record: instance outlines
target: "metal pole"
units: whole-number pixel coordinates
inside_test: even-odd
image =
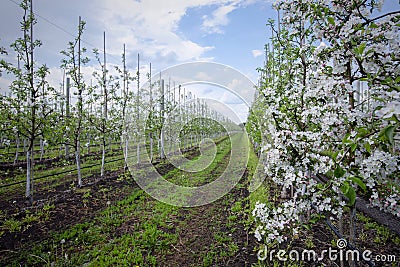
[[[161,111],[162,125],[160,137],[161,145],[160,158],[163,159],[165,158],[164,143],[164,130],[163,132],[164,124],[164,111],[165,105],[164,100],[165,102],[164,91],[164,81],[165,80],[161,79]]]

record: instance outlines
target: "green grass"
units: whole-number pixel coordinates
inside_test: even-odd
[[[168,180],[178,185],[184,186],[188,186],[192,187],[195,186],[199,186],[209,181],[211,174],[210,176],[211,171],[215,171],[217,167],[220,168],[225,168],[226,166],[220,164],[223,158],[230,152],[231,148],[231,144],[229,138],[225,138],[218,146],[218,149],[215,157],[211,164],[206,168],[202,171],[189,173],[178,169],[176,169],[165,177]],[[190,168],[196,161],[200,156],[193,158],[195,159],[186,163],[182,168]]]
[[[379,224],[372,220],[372,219],[365,216],[358,212],[357,216],[358,220],[365,226],[361,230],[365,229],[366,230],[370,230],[374,231],[373,242],[377,244],[377,245],[381,244],[385,244],[389,241],[391,241],[397,245],[398,246],[400,246],[400,237],[394,234],[385,226]],[[364,241],[368,241],[369,237],[365,236],[365,234],[363,230],[359,235],[361,240]]]
[[[249,195],[250,207],[249,207],[251,212],[255,207],[256,203],[259,202],[265,203],[269,202],[269,186],[266,179],[256,190]],[[248,165],[249,176],[249,184],[253,178],[255,180],[254,175],[256,171],[260,171],[262,172],[264,170],[257,170],[257,166],[259,162],[259,160],[253,149],[250,149]]]
[[[29,265],[39,265],[74,266],[86,264],[93,266],[127,265],[132,264],[142,265],[146,260],[146,264],[155,265],[156,261],[154,254],[169,250],[169,244],[176,242],[176,234],[167,233],[163,229],[166,225],[167,217],[174,212],[175,208],[160,202],[152,201],[141,189],[136,189],[130,196],[102,210],[93,220],[75,225],[59,233],[54,233],[52,238],[34,246],[31,251],[24,253],[21,258],[26,258]],[[119,228],[130,229],[128,233],[117,236],[115,234]]]

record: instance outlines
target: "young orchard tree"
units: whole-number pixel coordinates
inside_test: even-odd
[[[137,86],[137,90],[135,98],[136,98],[135,105],[136,124],[136,128],[135,135],[136,133],[137,153],[137,162],[139,165],[140,161],[140,155],[141,137],[140,133],[142,128],[141,121],[143,119],[140,114],[141,112],[141,97],[142,95],[140,91],[140,56],[138,53],[137,58],[137,67],[136,76]]]
[[[129,137],[128,133],[130,126],[132,128],[131,121],[125,117],[129,115],[128,110],[134,98],[133,92],[129,90],[129,86],[136,78],[131,75],[126,66],[126,54],[125,43],[123,49],[122,60],[123,68],[121,69],[116,65],[116,69],[119,75],[117,79],[122,80],[121,95],[115,97],[120,106],[119,115],[117,112],[116,116],[117,116],[116,120],[120,122],[117,127],[119,130],[117,134],[121,139],[121,148],[124,152],[125,165],[124,166],[125,170],[127,167],[128,154],[129,146]]]
[[[156,93],[154,89],[156,82],[152,82],[152,66],[150,62],[150,71],[147,75],[148,82],[149,86],[148,92],[149,96],[149,104],[147,108],[148,109],[148,113],[146,121],[146,135],[148,135],[149,139],[149,147],[150,161],[153,161],[154,155],[154,139],[155,133],[157,126],[156,127],[157,121],[157,117],[154,102],[155,104]]]
[[[93,97],[90,101],[95,104],[100,102],[100,106],[96,106],[96,110],[100,110],[100,118],[96,115],[90,114],[89,118],[92,124],[95,125],[100,134],[102,148],[101,177],[105,176],[104,175],[104,171],[106,148],[106,131],[107,127],[108,107],[108,95],[106,74],[107,74],[106,66],[105,53],[104,54],[104,62],[102,65],[99,52],[96,48],[93,52],[102,69],[102,73],[94,72],[93,75],[98,83],[90,89],[89,94]],[[101,93],[96,92],[101,90]]]
[[[15,100],[11,94],[7,95],[6,92],[4,95],[0,95],[0,120],[3,122],[0,126],[0,147],[7,148],[6,153],[2,154],[0,157],[2,161],[6,162],[12,160],[9,156],[9,149],[12,144],[13,136],[15,139],[16,151],[14,159],[14,164],[17,164],[19,154],[20,136],[18,125],[15,121],[11,121],[13,117],[20,116],[20,107],[15,104]]]
[[[74,140],[74,144],[75,154],[78,176],[78,187],[82,186],[81,165],[81,152],[82,128],[84,116],[83,104],[83,94],[86,90],[86,86],[81,71],[81,65],[86,65],[89,61],[88,57],[83,57],[83,55],[86,51],[85,47],[81,47],[81,40],[85,25],[85,23],[79,16],[78,34],[74,41],[70,42],[66,51],[61,51],[61,54],[65,56],[65,60],[63,58],[61,67],[66,70],[66,74],[70,76],[72,80],[71,86],[77,88],[77,100],[75,112],[74,121],[70,121],[68,117],[66,125]],[[67,136],[71,136],[68,132]]]
[[[26,197],[32,204],[33,200],[34,160],[34,144],[38,137],[44,134],[45,126],[49,124],[48,120],[52,110],[50,98],[54,95],[54,89],[50,87],[46,79],[50,69],[45,65],[37,66],[34,60],[34,50],[42,44],[39,40],[34,40],[34,26],[36,22],[33,11],[33,5],[32,1],[24,0],[20,5],[24,12],[21,24],[22,37],[17,39],[11,46],[18,56],[22,64],[21,68],[16,67],[11,64],[1,61],[1,65],[8,73],[12,74],[15,78],[10,87],[10,90],[15,97],[11,102],[11,109],[16,110],[20,108],[21,112],[13,112],[10,119],[18,124],[18,130],[22,135],[28,139],[27,162]],[[23,99],[23,101],[16,101],[16,99]]]
[[[20,109],[18,106],[16,110],[12,109],[12,104],[14,100],[12,95],[7,96],[6,92],[5,94],[0,96],[0,116],[3,122],[0,127],[0,142],[3,146],[3,144],[8,144],[11,137],[15,135],[16,141],[16,152],[14,160],[14,165],[18,160],[20,140],[20,135],[18,130],[18,126],[15,122],[11,120],[12,113],[17,113],[19,116]],[[11,64],[2,59],[0,62],[0,78],[2,75],[2,71],[10,72],[9,70],[12,66]],[[4,47],[0,47],[0,55],[8,56],[8,53]],[[6,155],[2,156],[4,161],[8,160],[8,157]],[[18,58],[18,67],[19,65],[19,56]]]
[[[141,151],[142,143],[143,139],[142,138],[146,132],[146,123],[148,123],[148,117],[147,115],[149,111],[148,108],[149,108],[148,101],[143,101],[149,97],[149,92],[140,86],[140,57],[138,53],[137,58],[137,68],[136,75],[134,78],[136,81],[136,92],[133,96],[132,105],[133,103],[132,111],[132,115],[131,122],[134,122],[134,130],[133,135],[134,141],[136,145],[136,154],[137,162],[139,165],[142,152]]]
[[[163,124],[163,108],[165,99],[162,92],[161,87],[161,80],[151,81],[151,68],[148,76],[149,88],[148,92],[149,96],[148,115],[146,121],[146,134],[148,134],[150,143],[150,159],[153,160],[154,158],[154,141],[156,140],[158,145],[157,146],[157,150],[160,157],[162,152],[161,143],[161,131]]]
[[[99,51],[96,49],[93,51],[97,60],[100,65],[102,70],[100,74],[97,70],[93,75],[98,84],[90,88],[88,95],[93,98],[89,100],[89,104],[94,104],[92,105],[100,104],[100,106],[95,106],[95,109],[100,111],[101,117],[91,114],[90,113],[89,119],[92,125],[96,127],[100,134],[102,150],[101,173],[101,177],[103,177],[105,173],[104,165],[105,167],[106,150],[107,142],[114,132],[113,132],[117,127],[117,122],[122,119],[114,114],[118,113],[114,109],[118,107],[109,104],[115,100],[119,86],[117,79],[113,76],[109,74],[106,63],[105,40],[105,32],[104,34],[104,38],[103,63],[101,60]]]

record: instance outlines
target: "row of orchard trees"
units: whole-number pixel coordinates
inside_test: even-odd
[[[320,0],[294,1],[279,0],[275,5],[281,19],[277,25],[270,19],[269,24],[273,33],[272,46],[266,45],[266,65],[260,69],[261,77],[258,93],[246,126],[254,142],[262,144],[259,148],[265,165],[265,174],[282,189],[282,202],[274,206],[269,203],[258,203],[253,212],[257,222],[256,237],[271,246],[276,240],[280,243],[304,230],[303,226],[318,218],[325,217],[337,221],[341,231],[348,234],[351,242],[355,242],[354,220],[356,196],[360,194],[370,199],[371,204],[400,217],[399,177],[400,171],[398,134],[400,122],[400,35],[400,11],[394,11],[386,14],[376,15],[383,2],[372,0],[330,1]],[[342,214],[350,211],[349,222],[344,224]],[[348,225],[350,229],[344,229],[343,225]]]
[[[131,129],[137,127],[137,132],[144,131],[149,135],[150,155],[153,150],[153,140],[157,141],[158,146],[162,146],[163,135],[172,140],[162,129],[164,115],[180,104],[179,117],[188,121],[193,114],[212,114],[205,103],[193,98],[181,86],[172,88],[170,83],[164,88],[164,80],[151,81],[151,73],[147,75],[147,86],[140,87],[139,59],[136,73],[129,72],[126,65],[125,45],[123,46],[122,67],[116,66],[111,67],[107,66],[106,47],[106,37],[104,32],[104,40],[103,55],[97,48],[92,52],[99,66],[89,79],[83,75],[82,69],[90,60],[86,49],[81,44],[86,23],[79,18],[77,38],[68,43],[67,48],[61,52],[62,57],[61,66],[67,76],[66,85],[63,80],[63,93],[59,93],[48,82],[49,68],[45,65],[39,65],[35,59],[35,50],[42,45],[40,41],[34,39],[34,31],[35,19],[32,0],[23,0],[21,4],[24,14],[21,24],[22,37],[18,39],[10,46],[17,59],[16,65],[3,59],[0,62],[0,72],[12,78],[8,95],[0,98],[1,139],[15,141],[16,151],[15,163],[18,161],[18,152],[21,140],[26,144],[26,160],[27,166],[26,197],[33,201],[33,173],[35,161],[35,144],[40,141],[42,159],[45,143],[50,147],[63,147],[66,157],[74,157],[78,174],[78,186],[82,185],[81,163],[82,147],[90,148],[91,143],[100,143],[102,150],[101,175],[103,177],[107,146],[113,141],[121,142],[126,163],[132,136],[127,135]],[[207,133],[222,132],[221,124],[215,122],[208,124]],[[190,132],[195,136],[206,131],[194,130],[195,122],[190,129],[182,129],[183,132]],[[224,117],[215,113],[213,118],[224,122],[228,122]],[[7,49],[1,48],[1,54],[8,54]],[[71,101],[72,90],[73,88],[75,101]],[[138,155],[141,149],[139,141],[137,147]],[[125,120],[128,115],[133,120]],[[162,147],[159,151],[165,151]]]

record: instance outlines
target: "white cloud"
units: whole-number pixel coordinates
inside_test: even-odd
[[[263,55],[265,53],[261,50],[252,50],[253,57],[257,58],[258,57]]]
[[[228,15],[237,8],[251,4],[258,0],[232,0],[228,1],[224,0],[174,0],[162,1],[156,0],[136,1],[116,0],[112,1],[106,0],[99,0],[96,15],[99,24],[103,26],[108,33],[108,38],[112,39],[112,44],[118,44],[118,46],[109,48],[108,52],[115,55],[120,55],[122,43],[126,43],[128,49],[132,49],[139,50],[147,58],[157,58],[162,57],[169,63],[173,63],[194,60],[210,60],[210,58],[205,58],[204,54],[215,47],[201,45],[188,39],[180,33],[178,28],[180,20],[186,15],[188,9],[198,7],[217,7],[212,14],[203,16],[203,22],[200,28],[208,33],[223,33],[221,27],[229,24],[229,20]]]
[[[208,74],[205,72],[199,72],[195,75],[195,79],[197,79],[199,81],[208,81],[212,80],[212,77]]]
[[[237,90],[241,89],[242,86],[243,88],[243,84],[244,84],[242,79],[235,79],[237,78],[234,79],[229,83],[227,87],[232,90]]]
[[[232,0],[228,1],[226,0],[224,1],[219,1],[219,7],[210,15],[204,15],[203,18],[202,30],[209,34],[217,33],[222,34],[225,32],[221,28],[222,26],[226,26],[230,23],[228,15],[232,12],[238,8],[243,7],[254,4],[260,0]]]
[[[210,34],[214,33],[218,33],[220,34],[224,33],[222,29],[221,31],[221,26],[225,26],[229,23],[228,14],[230,13],[238,7],[233,3],[234,4],[225,5],[221,6],[215,10],[212,14],[212,16],[204,15],[203,18],[204,19],[202,27],[203,30]]]
[[[186,13],[187,9],[198,6],[211,5],[223,0],[194,0],[182,1],[178,0],[162,1],[155,0],[139,1],[133,1],[117,0],[113,1],[103,0],[99,3],[99,10],[101,14],[97,16],[99,22],[105,27],[109,37],[117,47],[110,47],[108,52],[117,55],[121,54],[121,44],[126,43],[128,49],[132,49],[139,50],[147,58],[157,58],[162,57],[167,61],[175,62],[177,61],[202,60],[204,53],[214,48],[210,46],[202,46],[187,39],[178,33],[178,25],[180,20]]]

